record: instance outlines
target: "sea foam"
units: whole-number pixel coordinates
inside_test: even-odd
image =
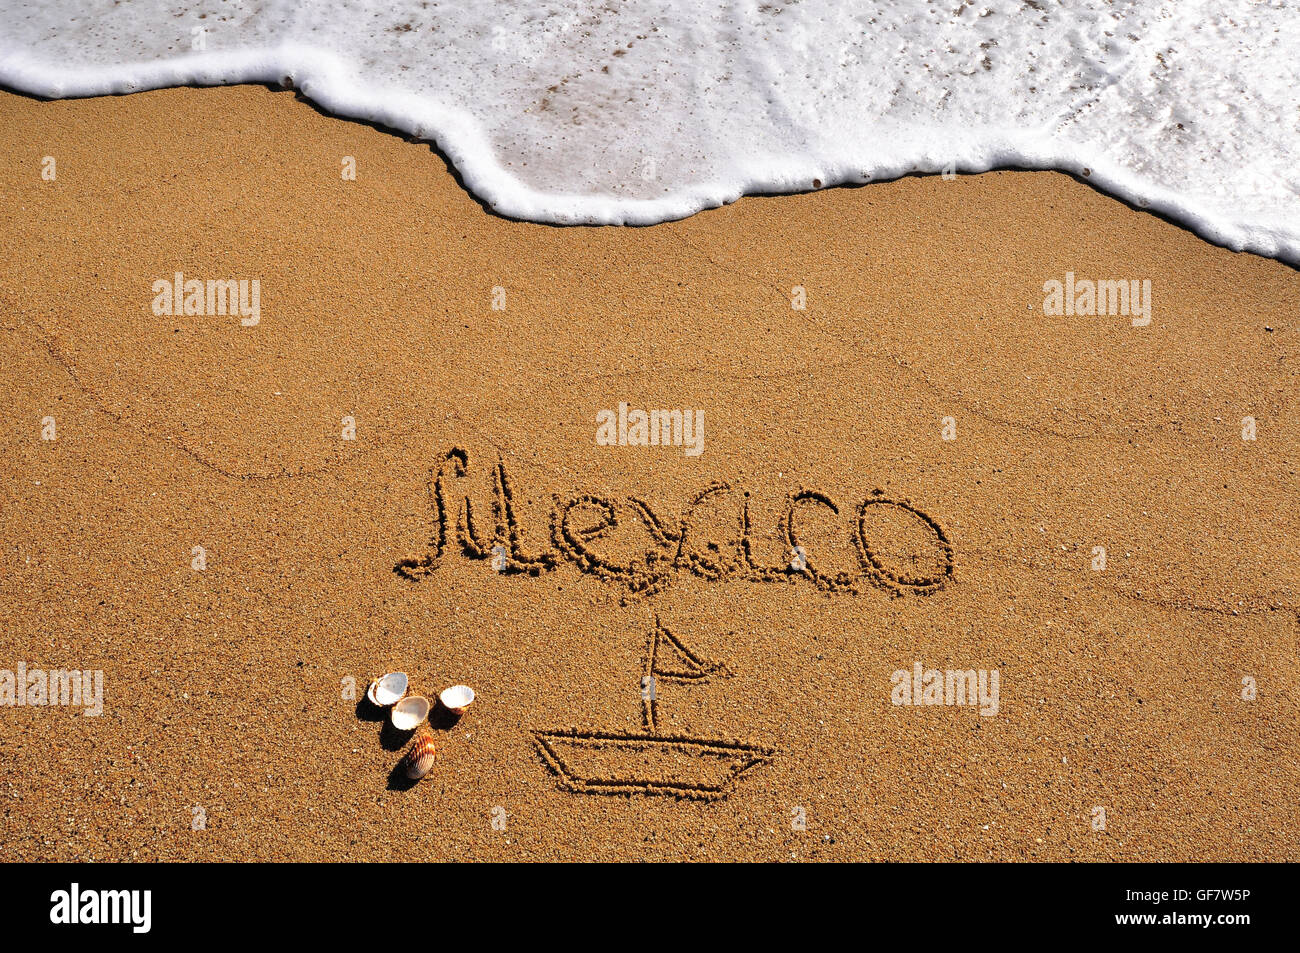
[[[552,223],[647,224],[677,218],[754,193],[780,193],[950,169],[968,173],[1008,166],[1066,170],[1119,197],[1175,218],[1217,244],[1300,262],[1300,10],[1290,0],[955,0],[711,2],[707,0],[510,0],[130,0],[0,0],[0,84],[45,97],[89,96],[184,84],[289,83],[328,112],[382,124],[437,143],[476,196],[503,215]]]

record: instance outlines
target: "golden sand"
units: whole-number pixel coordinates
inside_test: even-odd
[[[103,715],[47,705],[0,708],[0,836],[8,859],[786,859],[1297,860],[1300,840],[1300,566],[1297,272],[1276,262],[1229,252],[1059,174],[1006,172],[751,199],[656,228],[555,228],[498,219],[470,199],[429,146],[321,114],[288,93],[241,86],[46,103],[0,94],[0,325],[5,422],[0,431],[0,668],[103,670]],[[468,683],[479,698],[458,724],[436,723],[437,764],[417,786],[394,775],[407,742],[353,698],[388,670],[405,670],[424,695]],[[1152,281],[1153,322],[1139,328],[1125,315],[1044,316],[1044,284],[1067,276]],[[704,449],[598,446],[596,415],[619,407],[702,410]],[[997,714],[968,705],[894,705],[892,673],[921,667],[999,673]],[[155,280],[258,279],[261,316],[154,314]],[[472,497],[480,559],[467,555],[455,515]],[[792,570],[791,531],[812,567]],[[436,518],[441,468],[446,532]]]

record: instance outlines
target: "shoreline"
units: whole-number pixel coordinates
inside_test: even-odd
[[[1300,251],[1294,235],[1278,235],[1280,221],[1245,223],[1230,221],[1224,211],[1205,205],[1209,192],[1181,193],[1141,178],[1103,155],[1053,140],[1038,129],[1000,129],[975,150],[979,158],[921,171],[929,157],[906,161],[896,159],[867,175],[852,161],[833,172],[808,159],[797,176],[784,166],[779,184],[736,176],[695,186],[679,185],[668,198],[634,199],[567,193],[562,211],[551,194],[522,183],[494,156],[478,118],[459,108],[425,104],[413,114],[410,96],[392,88],[362,92],[346,80],[350,70],[336,53],[294,43],[280,43],[270,50],[194,52],[180,59],[119,65],[112,80],[85,69],[64,71],[28,61],[23,53],[11,57],[0,90],[49,102],[182,89],[257,87],[287,90],[325,116],[363,123],[430,146],[445,162],[476,202],[511,220],[562,226],[653,226],[683,219],[757,195],[799,195],[809,190],[883,183],[916,174],[981,174],[1012,170],[1053,171],[1070,176],[1131,207],[1149,211],[1223,248],[1261,255],[1300,269]],[[266,57],[278,58],[271,69]]]

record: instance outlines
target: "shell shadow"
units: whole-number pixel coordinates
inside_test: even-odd
[[[385,720],[379,734],[380,743],[386,751],[394,752],[403,749],[413,737],[414,731],[398,729],[392,724],[391,720]]]
[[[386,788],[391,791],[407,791],[419,784],[419,779],[411,779],[407,777],[405,769],[404,758],[390,771]]]
[[[437,730],[446,731],[450,730],[461,720],[462,716],[451,711],[438,702],[435,705],[428,718],[429,726]]]
[[[387,711],[370,701],[367,695],[363,693],[361,697],[356,703],[355,714],[359,720],[370,722],[376,722],[387,720]]]

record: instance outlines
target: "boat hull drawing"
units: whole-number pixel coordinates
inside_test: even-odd
[[[664,795],[701,800],[714,800],[726,797],[739,777],[770,761],[774,753],[772,749],[740,741],[634,732],[611,732],[572,728],[534,731],[533,735],[544,758],[559,779],[560,786],[575,793]]]

